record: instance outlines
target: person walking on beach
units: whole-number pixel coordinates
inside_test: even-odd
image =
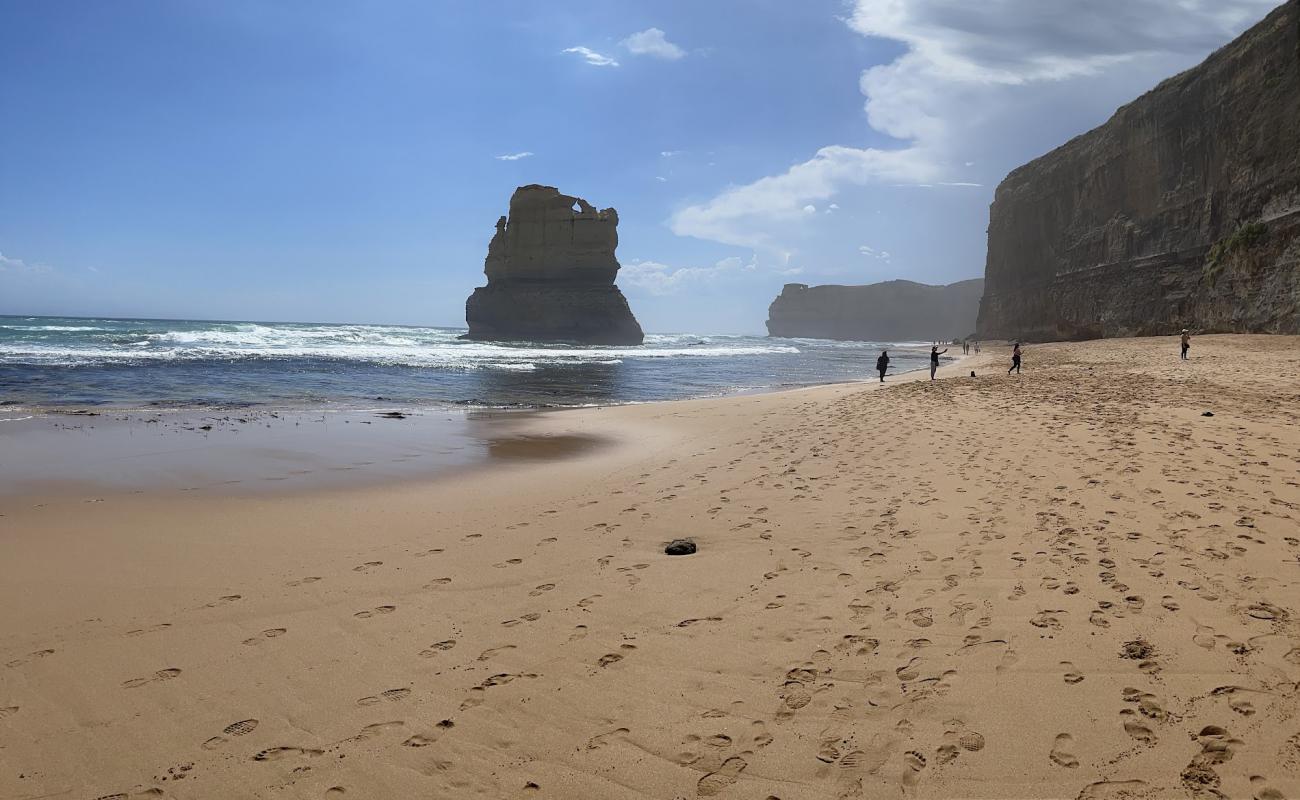
[[[947,348],[940,352],[936,346],[932,346],[932,350],[930,356],[930,361],[931,381],[935,380],[935,374],[939,364],[939,356],[947,352]]]
[[[1183,329],[1181,333],[1181,360],[1188,360],[1188,353],[1190,346],[1190,335],[1188,329]]]
[[[879,372],[880,380],[883,383],[890,359],[886,351],[882,351],[881,355],[878,358],[876,364],[877,371]]]
[[[1020,342],[1016,342],[1013,347],[1012,360],[1012,364],[1008,371],[1008,376],[1013,371],[1020,375],[1022,354]]]

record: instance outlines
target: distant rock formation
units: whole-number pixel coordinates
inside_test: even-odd
[[[859,286],[787,284],[769,308],[768,331],[771,336],[867,341],[948,341],[968,336],[973,332],[984,281],[973,279],[944,286],[935,286],[900,280]]]
[[[997,190],[991,207],[985,289],[977,325],[980,337],[1055,340],[1172,333],[1184,327],[1203,332],[1300,332],[1300,0],[1291,0],[1199,66],[1169,79],[1117,112],[1107,123],[1009,174]]]
[[[479,340],[564,342],[613,345],[635,345],[643,343],[644,335],[621,291],[613,284],[620,266],[616,258],[618,213],[612,208],[597,211],[586,200],[561,194],[555,187],[531,185],[517,188],[510,201],[509,216],[498,219],[485,262],[488,286],[477,288],[466,302],[466,319],[470,331],[462,338]]]

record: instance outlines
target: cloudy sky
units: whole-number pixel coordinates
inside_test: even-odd
[[[620,212],[620,284],[649,331],[762,332],[768,304],[784,283],[863,283],[900,277],[937,284],[982,275],[988,202],[1005,172],[1104,121],[1115,108],[1206,56],[1278,5],[1272,0],[767,0],[551,3],[396,0],[376,4],[337,0],[0,1],[0,313],[463,324],[463,299],[480,283],[487,242],[516,185],[544,182]]]

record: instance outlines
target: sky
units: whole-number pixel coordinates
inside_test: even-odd
[[[285,321],[363,322],[463,326],[465,298],[480,284],[487,243],[516,186],[539,182],[619,211],[619,284],[649,332],[763,333],[767,307],[785,282],[857,284],[900,278],[940,284],[983,275],[989,202],[1005,173],[1105,121],[1117,108],[1231,40],[1278,4],[1272,0],[612,0],[582,3],[458,0],[116,0],[0,1],[0,313]]]

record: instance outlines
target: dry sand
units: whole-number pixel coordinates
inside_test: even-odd
[[[1234,336],[1195,338],[1192,362],[1179,363],[1174,338],[1028,347],[1024,375],[1007,377],[1002,347],[942,371],[953,377],[554,414],[544,420],[552,434],[616,437],[620,444],[563,460],[495,467],[452,478],[327,491],[233,495],[169,490],[0,500],[0,797],[353,798],[556,798],[1197,797],[1300,798],[1300,339]],[[696,556],[665,557],[663,543],[684,535],[699,542]]]

